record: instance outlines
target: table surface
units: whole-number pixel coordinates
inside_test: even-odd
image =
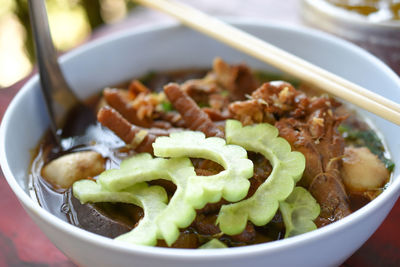
[[[27,215],[8,186],[0,170],[0,210],[4,212],[0,216],[0,266],[76,266],[54,246]],[[287,0],[283,1],[269,0],[222,0],[218,1],[210,0],[184,0],[189,4],[194,6],[212,15],[223,16],[247,17],[293,25],[301,24],[300,15],[298,14],[299,0]],[[400,266],[400,201],[397,202],[392,211],[383,223],[371,238],[342,265],[346,267],[383,266]],[[142,8],[137,8],[125,19],[117,24],[105,26],[94,32],[87,41],[88,42],[94,39],[102,38],[108,34],[128,28],[137,27],[145,24],[160,23],[173,20],[159,13]],[[27,79],[25,79],[8,88],[0,90],[0,121],[9,103]]]

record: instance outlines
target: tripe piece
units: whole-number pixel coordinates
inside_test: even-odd
[[[92,203],[99,202],[118,202],[134,204],[143,208],[144,212],[144,216],[135,228],[129,232],[117,237],[116,240],[142,245],[155,246],[157,242],[157,237],[158,229],[154,221],[162,211],[166,209],[167,195],[163,187],[157,186],[149,186],[145,183],[139,183],[120,191],[110,191],[101,186],[102,185],[91,180],[81,180],[73,184],[73,193],[75,197],[79,199],[82,204],[90,202]]]
[[[239,121],[232,120],[228,120],[226,124],[226,135],[227,143],[241,146],[247,150],[259,153],[269,160],[273,168],[271,173],[264,183],[260,185],[255,193],[248,199],[232,204],[222,206],[217,221],[222,232],[231,235],[239,234],[244,230],[248,220],[259,226],[267,224],[274,217],[279,205],[279,201],[285,200],[291,193],[296,183],[301,177],[305,167],[305,157],[299,152],[291,152],[291,148],[288,142],[284,139],[278,136],[278,130],[273,126],[266,123],[243,127]]]
[[[208,136],[212,136],[223,137],[224,133],[214,123],[205,112],[200,109],[194,100],[183,91],[178,84],[174,83],[169,83],[164,88],[164,92],[171,103],[174,107],[180,114],[185,122],[186,127],[192,130],[204,132]]]
[[[108,104],[117,111],[132,124],[142,127],[146,127],[147,128],[151,127],[152,121],[150,117],[139,118],[137,110],[132,104],[132,103],[137,96],[131,92],[126,90],[120,89],[111,88],[107,88],[103,90],[103,95],[107,103]]]
[[[153,145],[154,155],[161,157],[170,157],[174,158],[185,157],[201,158],[211,160],[220,164],[225,169],[217,174],[209,176],[193,176],[188,178],[188,183],[186,193],[186,199],[197,209],[204,207],[205,204],[218,202],[222,197],[227,200],[232,202],[241,200],[247,195],[250,184],[248,180],[253,174],[253,164],[251,160],[247,159],[247,153],[245,149],[236,145],[227,145],[224,139],[216,137],[206,138],[202,132],[183,131],[185,132],[171,133],[169,137],[158,137]]]
[[[313,221],[317,218],[320,212],[320,206],[309,192],[305,188],[301,187],[295,187],[292,192],[286,200],[279,202],[279,208],[282,215],[285,226],[285,238],[291,237],[317,229],[317,227]]]

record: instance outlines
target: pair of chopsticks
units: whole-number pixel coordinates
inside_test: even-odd
[[[190,27],[256,58],[308,83],[318,87],[333,95],[343,99],[379,116],[400,126],[400,105],[394,102],[321,68],[247,33],[217,19],[209,16],[193,8],[173,0],[136,0],[136,2],[148,7],[153,8],[168,14],[176,18]]]

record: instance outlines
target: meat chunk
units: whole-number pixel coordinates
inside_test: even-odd
[[[235,235],[231,236],[232,241],[237,242],[248,244],[253,243],[255,240],[256,236],[256,232],[254,226],[251,222],[248,222],[243,232],[237,235]]]
[[[246,99],[246,95],[250,95],[258,86],[258,82],[247,65],[243,64],[233,65],[228,64],[220,58],[216,58],[213,63],[213,69],[203,79],[198,79],[190,80],[182,84],[182,90],[190,96],[196,103],[203,104],[211,104],[210,97],[213,95],[221,95],[221,92],[225,92],[229,94],[224,94],[226,99],[231,101],[242,100]]]
[[[171,83],[165,86],[164,91],[170,101],[175,108],[180,114],[185,122],[186,127],[192,130],[197,131],[201,131],[208,137],[212,136],[223,137],[224,135],[223,131],[216,126],[211,120],[205,112],[201,110],[193,100],[184,92],[180,88],[178,84],[174,83]]]
[[[213,214],[205,215],[200,213],[196,217],[195,221],[192,224],[192,226],[199,234],[209,236],[213,236],[221,233],[221,232],[217,224],[216,226],[217,215]],[[245,228],[242,233],[235,235],[229,237],[230,240],[237,243],[250,244],[254,243],[256,236],[256,231],[252,223],[248,222]]]
[[[204,235],[208,235],[210,236],[215,235],[221,232],[217,224],[216,225],[217,215],[215,214],[206,215],[201,213],[196,216],[196,217],[193,223],[192,222],[192,227],[194,227],[199,234]]]
[[[182,90],[194,100],[198,104],[208,105],[210,95],[219,93],[221,90],[217,83],[215,75],[211,72],[201,79],[192,79],[185,82],[181,85]]]
[[[130,204],[129,210],[131,214],[138,215],[130,220],[126,220],[123,215],[119,215],[115,210],[110,208],[104,208],[110,206],[114,208],[117,206],[119,207],[125,204],[119,203],[117,204],[113,203],[81,204],[79,200],[74,197],[71,192],[69,195],[69,205],[72,210],[71,214],[74,214],[74,222],[80,227],[88,231],[108,237],[113,238],[128,232],[135,226],[135,222],[138,222],[143,215],[141,208]]]
[[[324,96],[310,98],[286,82],[277,81],[264,84],[251,94],[251,100],[234,102],[229,107],[232,114],[244,124],[249,124],[263,122],[275,123],[282,137],[288,140],[294,150],[302,152],[306,159],[306,167],[300,183],[309,190],[321,206],[321,216],[331,222],[341,219],[350,213],[347,194],[345,190],[341,176],[341,167],[344,148],[344,140],[337,130],[338,126],[344,118],[336,115],[333,110],[340,105],[334,99]]]
[[[298,91],[289,83],[278,81],[265,83],[251,94],[250,100],[244,101],[237,101],[230,104],[229,109],[235,119],[240,120],[245,125],[264,122],[273,123],[278,119],[286,115],[294,116],[296,118],[304,115],[306,106],[308,103],[308,99],[305,94]]]
[[[179,129],[172,128],[167,130],[165,129],[151,128],[147,129],[139,127],[135,125],[131,124],[115,110],[109,107],[104,107],[99,110],[97,116],[99,122],[104,126],[111,130],[119,137],[129,146],[133,149],[138,152],[144,152],[153,153],[152,144],[158,136],[166,136],[171,132]]]
[[[229,202],[224,199],[221,199],[221,200],[215,203],[208,203],[201,209],[197,210],[199,214],[200,213],[209,214],[218,212],[223,204],[224,205],[229,204]]]
[[[184,230],[186,231],[181,232],[178,238],[171,246],[173,248],[198,248],[199,246],[199,242],[198,235],[194,233],[189,230]],[[157,245],[157,246],[162,247],[168,247],[168,246],[164,240],[158,240]]]
[[[306,157],[306,167],[302,178],[300,182],[316,199],[321,207],[321,217],[327,219],[331,222],[341,219],[351,213],[346,192],[341,177],[341,167],[344,145],[344,141],[336,129],[341,120],[329,112],[318,109],[310,114],[306,120],[302,122],[293,118],[284,118],[278,121],[275,125],[279,130],[281,136],[288,140],[294,150],[299,151]]]
[[[230,104],[229,109],[235,119],[239,120],[244,125],[250,125],[256,123],[260,123],[265,122],[272,123],[276,122],[272,114],[272,113],[265,112],[265,103],[259,101],[259,100],[254,99],[246,101],[238,101]]]
[[[185,127],[185,123],[181,116],[178,112],[174,111],[170,111],[168,112],[164,112],[160,113],[160,119],[163,121],[168,122],[174,127],[183,128]]]
[[[150,127],[151,123],[151,117],[144,115],[149,113],[149,111],[145,112],[143,107],[139,117],[138,108],[133,106],[133,100],[137,97],[126,90],[106,88],[103,92],[104,97],[108,105],[115,109],[127,120],[131,123],[139,126],[146,127]]]
[[[251,71],[249,67],[244,64],[234,65],[230,66],[220,58],[215,58],[213,65],[213,72],[219,85],[223,88],[229,92],[229,97],[231,101],[241,100],[245,100],[246,96],[251,94],[258,86],[258,83]]]

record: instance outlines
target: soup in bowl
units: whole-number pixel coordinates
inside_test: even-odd
[[[87,99],[106,87],[96,104],[99,123],[86,131],[89,137],[91,132],[101,129],[100,141],[94,137],[88,142],[78,138],[65,138],[62,143],[67,152],[58,153],[50,141],[43,139],[49,125],[36,76],[30,80],[12,102],[4,117],[1,130],[2,154],[2,167],[10,185],[29,214],[54,244],[79,265],[123,265],[154,266],[218,265],[240,266],[244,264],[289,266],[300,262],[307,266],[327,266],[340,264],[365,242],[383,220],[397,199],[399,192],[397,170],[390,162],[397,162],[396,126],[371,114],[347,105],[343,112],[338,101],[328,96],[320,96],[306,85],[293,86],[287,82],[275,81],[278,71],[258,61],[181,26],[168,25],[125,32],[88,44],[64,56],[61,60],[62,67],[68,81],[81,99]],[[400,97],[400,81],[393,72],[376,58],[348,43],[314,31],[252,22],[239,22],[238,26],[253,34],[369,89],[395,100]],[[351,155],[369,154],[385,173],[374,190],[361,188],[353,180],[334,177],[343,164],[351,172]],[[312,144],[319,147],[325,142],[326,131],[319,137],[316,129],[328,122],[330,117],[336,119],[331,123],[332,143],[339,139],[338,150],[329,157],[320,171],[314,160],[291,135],[301,133],[300,127],[314,125]],[[92,172],[84,175],[86,179],[64,183],[74,168],[61,173],[67,161],[56,162],[72,154],[89,163]],[[121,224],[114,212],[106,212],[116,207],[108,202],[134,203],[134,206],[118,208],[128,210],[133,218],[129,229],[112,233],[106,227],[117,228]],[[368,150],[357,137],[352,145],[349,135],[363,131],[373,133],[383,151],[381,159]],[[298,225],[293,194],[306,195],[306,222]],[[112,99],[132,101],[132,94],[135,101],[133,120],[124,110],[124,105],[114,104]],[[350,205],[353,192],[362,190],[365,201],[362,205]],[[83,220],[101,216],[107,217],[92,229],[84,226]],[[252,206],[245,203],[268,190],[278,192],[262,199]],[[246,90],[238,92],[228,85],[233,76]],[[305,174],[314,172],[321,178],[304,181]],[[320,181],[342,182],[335,186],[319,185]],[[129,91],[122,91],[123,83],[137,77],[128,85]],[[277,178],[281,182],[269,187],[264,184]],[[112,147],[113,155],[104,153],[103,147]],[[31,149],[38,149],[31,166]],[[255,212],[266,203],[268,212]],[[273,143],[256,142],[261,136]],[[323,192],[325,187],[336,187],[334,191]],[[256,169],[263,169],[256,182]],[[344,146],[353,150],[343,155]],[[120,131],[125,124],[128,134]],[[354,108],[358,116],[349,115]],[[256,108],[258,112],[241,111]],[[176,186],[168,191],[172,181]],[[179,243],[179,239],[190,241]]]

